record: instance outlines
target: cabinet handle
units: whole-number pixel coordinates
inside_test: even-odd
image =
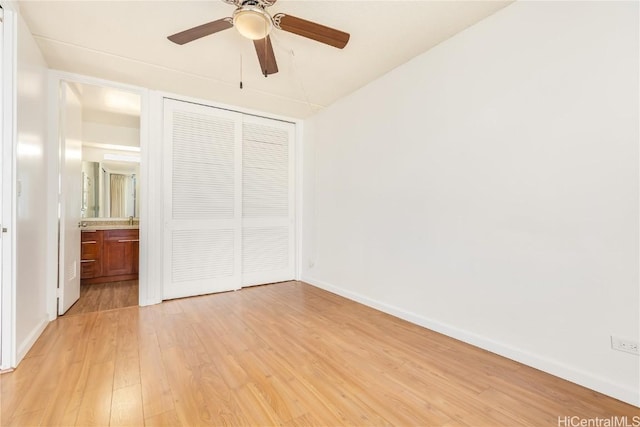
[[[81,230],[81,233],[95,233],[98,231],[96,230]]]
[[[139,242],[139,239],[127,239],[123,240],[118,240],[118,243],[133,242]]]
[[[96,241],[85,241],[80,243],[84,244],[94,244],[98,242]]]
[[[83,260],[79,261],[82,263],[93,262],[97,261],[94,259],[90,259],[92,260]]]

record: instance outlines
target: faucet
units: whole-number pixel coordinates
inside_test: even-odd
[[[133,224],[133,216],[129,216],[129,225],[132,226]]]

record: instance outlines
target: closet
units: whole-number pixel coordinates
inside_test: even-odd
[[[294,239],[294,143],[295,127],[293,123],[259,117],[176,100],[164,99],[163,157],[164,231],[164,272],[163,299],[169,299],[238,289],[243,287],[294,279],[295,274]]]

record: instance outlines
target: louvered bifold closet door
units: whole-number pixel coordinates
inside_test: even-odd
[[[164,299],[168,299],[238,289],[241,284],[241,252],[242,236],[241,201],[242,165],[241,150],[242,114],[173,100],[164,100],[164,168],[163,172],[164,180],[165,218],[164,237]]]
[[[293,158],[294,124],[250,116],[244,116],[242,130],[242,181],[242,286],[249,286],[291,280],[295,277],[294,236],[294,167]]]

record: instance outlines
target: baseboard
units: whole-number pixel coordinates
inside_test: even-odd
[[[617,399],[635,406],[640,407],[640,392],[632,388],[617,384],[603,378],[551,359],[546,358],[462,329],[402,309],[379,301],[303,274],[301,281],[371,307],[386,313],[456,339],[534,368]]]
[[[48,318],[45,316],[32,330],[30,334],[26,337],[24,341],[18,345],[18,351],[16,357],[16,367],[31,348],[36,341],[40,336],[48,324],[49,322]]]

